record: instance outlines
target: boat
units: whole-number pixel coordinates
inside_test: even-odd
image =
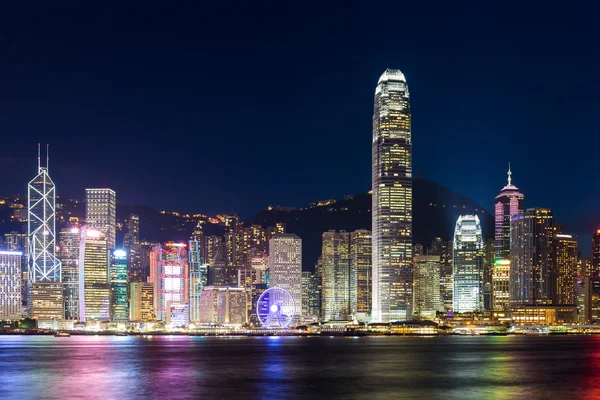
[[[70,337],[70,334],[66,332],[56,332],[54,336],[57,337]]]
[[[130,336],[127,333],[123,332],[119,332],[115,333],[115,336]]]

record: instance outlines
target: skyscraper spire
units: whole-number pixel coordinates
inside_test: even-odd
[[[509,161],[509,166],[507,174],[508,176],[508,186],[512,185],[511,184],[511,176],[512,174],[510,166],[510,162]]]
[[[38,164],[38,173],[40,172],[41,166],[41,154],[40,143],[38,143],[38,158],[37,156]]]

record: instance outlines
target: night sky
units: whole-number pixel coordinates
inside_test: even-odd
[[[466,5],[455,2],[323,2],[249,1],[208,7],[200,3],[154,2],[133,3],[41,2],[31,5],[5,1],[0,7],[0,127],[2,142],[0,149],[0,194],[25,193],[26,182],[35,174],[36,142],[51,143],[50,171],[62,196],[83,198],[84,187],[112,187],[123,204],[143,204],[174,210],[214,213],[236,211],[245,219],[270,204],[304,206],[311,201],[370,190],[372,102],[377,79],[386,68],[400,68],[407,78],[411,97],[415,173],[467,196],[493,211],[493,198],[506,182],[507,163],[512,162],[514,182],[525,195],[525,205],[550,207],[569,232],[587,235],[581,250],[589,253],[589,234],[600,225],[597,155],[599,147],[600,66],[598,11],[574,4],[530,2]]]

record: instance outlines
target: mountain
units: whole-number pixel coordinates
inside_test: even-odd
[[[371,229],[371,194],[365,193],[346,197],[340,200],[326,200],[310,204],[309,208],[295,209],[287,209],[279,207],[272,207],[262,210],[245,223],[250,224],[259,224],[263,226],[270,226],[277,222],[286,222],[288,232],[297,234],[303,241],[303,269],[312,270],[321,252],[321,234],[329,229],[352,231],[358,229]],[[468,197],[455,193],[443,186],[425,179],[414,179],[413,184],[413,243],[428,247],[434,237],[440,237],[444,240],[452,240],[456,221],[461,214],[477,214],[481,221],[484,238],[493,238],[494,216]]]

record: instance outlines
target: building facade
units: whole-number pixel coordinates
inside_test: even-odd
[[[127,251],[120,249],[116,249],[112,253],[110,272],[110,290],[111,294],[110,301],[110,320],[112,321],[119,322],[128,321],[129,317],[129,289],[127,269],[128,261]]]
[[[132,282],[130,285],[130,315],[129,317],[131,321],[147,322],[155,319],[154,308],[154,287],[152,282]]]
[[[301,277],[302,267],[302,241],[296,234],[276,234],[269,240],[269,273],[270,287],[277,287],[285,290],[292,295],[296,308],[295,313],[296,317],[302,317],[302,309],[301,305],[302,299],[302,281]]]
[[[523,214],[524,195],[520,193],[518,188],[512,184],[511,171],[509,165],[508,176],[508,183],[495,198],[495,257],[501,259],[509,259],[510,255],[510,231],[511,217],[516,215]]]
[[[351,285],[351,290],[356,290],[356,306],[351,309],[359,320],[365,320],[370,317],[372,306],[372,238],[371,231],[367,230],[356,230],[350,234],[350,258],[352,278]],[[354,276],[356,276],[356,283],[354,283]]]
[[[578,243],[577,236],[569,234],[559,233],[555,233],[553,240],[553,248],[554,252],[553,257],[554,268],[556,272],[557,281],[556,286],[556,295],[553,300],[553,304],[568,305],[576,304],[577,300],[577,278],[578,256]]]
[[[59,249],[57,254],[62,266],[62,280],[64,287],[65,319],[79,320],[79,254],[81,243],[81,233],[79,227],[63,228],[59,233]]]
[[[187,251],[187,246],[183,243],[167,243],[163,246],[154,246],[153,255],[156,259],[154,264],[156,269],[154,276],[156,277],[155,286],[156,314],[157,318],[163,321],[167,320],[167,311],[170,307],[169,303],[182,303],[189,304],[189,269]]]
[[[106,235],[102,232],[85,226],[81,228],[81,243],[79,253],[79,318],[82,322],[95,321],[108,321],[110,318],[110,292],[109,275],[110,255]]]
[[[116,191],[106,188],[92,188],[86,190],[86,223],[88,228],[100,231],[106,235],[107,244],[109,249],[115,249],[116,245]]]
[[[432,319],[436,317],[436,313],[443,310],[443,306],[440,300],[440,274],[441,264],[439,255],[418,255],[414,257],[414,279],[414,296],[413,305],[414,314],[426,318]]]
[[[510,265],[511,263],[509,259],[496,259],[492,271],[492,309],[496,311],[505,311],[510,309]]]
[[[22,312],[21,282],[22,266],[22,261],[23,253],[19,251],[0,251],[0,320],[20,320]]]
[[[592,238],[592,252],[590,270],[588,274],[594,278],[600,278],[600,228],[595,233]]]
[[[322,253],[321,258],[323,267],[322,286],[322,318],[324,321],[335,320],[346,320],[351,318],[353,310],[351,304],[354,299],[354,308],[356,304],[355,299],[350,298],[356,296],[356,289],[352,294],[351,285],[352,276],[350,268],[350,233],[343,231],[339,232],[329,231],[322,234]],[[354,290],[356,285],[354,280]]]
[[[220,287],[207,286],[201,293],[200,302],[200,324],[229,324],[234,325],[245,324],[248,320],[246,291],[244,288]]]
[[[479,219],[477,215],[463,215],[458,218],[455,229],[453,245],[453,253],[454,257],[453,268],[453,279],[454,283],[453,294],[453,311],[461,313],[466,312],[483,311],[483,272],[484,255],[482,231]]]
[[[412,158],[411,119],[409,93],[405,77],[400,70],[387,69],[380,77],[375,92],[373,122],[372,156],[372,319],[375,323],[409,319],[412,315],[412,222]]]
[[[526,210],[522,215],[512,216],[511,221],[511,247],[510,258],[511,262],[510,291],[511,306],[543,304],[551,304],[556,292],[556,278],[553,267],[553,251],[552,246],[554,234],[554,224],[551,210],[542,208],[532,208]]]

